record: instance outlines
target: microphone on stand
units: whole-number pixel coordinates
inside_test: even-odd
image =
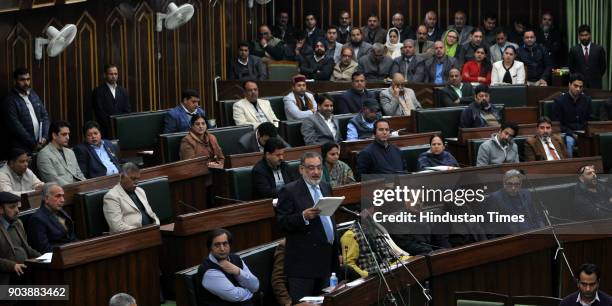
[[[243,200],[238,199],[223,197],[219,196],[215,196],[215,199],[218,199],[228,201],[235,203],[241,203],[248,202]]]
[[[351,210],[345,207],[341,206],[340,205],[338,209],[345,213],[349,214],[350,215],[355,218],[359,218],[361,217],[360,213]]]
[[[193,206],[188,204],[181,200],[178,200],[178,204],[179,204],[186,207],[190,209],[194,212],[198,212],[201,210]]]

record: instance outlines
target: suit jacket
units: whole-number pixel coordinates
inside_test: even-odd
[[[109,226],[110,232],[118,232],[138,228],[142,226],[142,216],[140,210],[120,184],[117,184],[105,194],[103,202],[103,210],[105,218]],[[135,193],[140,201],[143,205],[147,214],[155,224],[159,225],[160,221],[149,205],[145,192],[141,187],[136,187]]]
[[[256,110],[252,103],[245,99],[241,99],[233,104],[233,118],[236,125],[244,125],[251,124],[255,130],[258,127],[260,123],[257,119]],[[263,112],[268,122],[273,123],[277,127],[280,120],[278,119],[272,109],[268,100],[258,99],[257,104],[258,108]]]
[[[598,290],[597,294],[600,300],[600,302],[595,302],[590,305],[594,306],[597,306],[612,305],[612,297],[605,293],[601,290]],[[563,299],[560,303],[559,306],[579,306],[582,304],[575,302],[578,298],[579,291],[576,291]]]
[[[372,47],[372,45],[364,41],[363,40],[360,46],[359,45],[359,50],[356,56],[355,53],[355,47],[351,42],[347,42],[347,43],[343,45],[343,47],[347,47],[353,50],[353,60],[357,62],[360,58],[369,54]]]
[[[509,70],[512,80],[512,84],[525,84],[526,78],[526,73],[524,65],[522,62],[515,60]],[[506,84],[502,82],[506,71],[503,65],[503,61],[499,61],[494,63],[493,64],[491,74],[491,86]]]
[[[435,58],[429,58],[425,63],[425,68],[426,82],[431,83],[435,83],[436,73],[436,62],[437,62]],[[457,68],[458,66],[455,58],[449,58],[448,56],[444,55],[442,62],[443,66],[443,70],[442,72],[443,76],[443,80],[445,83],[448,82],[448,73],[451,68]]]
[[[533,136],[528,138],[525,145],[524,150],[525,161],[534,161],[547,160],[546,152],[542,143],[538,137]],[[551,141],[557,153],[561,159],[565,159],[569,157],[568,156],[565,145],[560,135],[551,135]]]
[[[75,146],[73,150],[77,159],[79,167],[86,178],[93,178],[102,176],[106,176],[107,170],[92,146],[86,143],[83,143]],[[120,170],[120,162],[117,149],[110,141],[102,139],[102,146],[109,156],[113,164]]]
[[[14,244],[4,226],[0,226],[0,285],[8,285],[12,275],[16,276],[14,269],[14,265],[19,262],[16,262],[16,255],[14,249]],[[34,258],[42,255],[34,249],[30,247],[27,241],[27,237],[21,220],[17,219],[13,224],[20,239],[28,258]]]
[[[239,59],[234,59],[231,64],[230,74],[229,78],[235,80],[239,80],[243,81],[250,80],[268,80],[268,73],[267,68],[261,59],[257,56],[249,55],[248,58],[246,67],[237,61]]]
[[[243,153],[260,152],[259,145],[257,140],[256,131],[254,130],[240,137],[239,141],[239,145],[240,143],[242,149],[241,153]],[[292,147],[279,135],[277,135],[276,138],[282,141],[286,148]]]
[[[419,57],[424,60],[431,59],[429,58],[433,57],[434,51],[434,42],[429,40],[424,43],[422,48],[419,48],[419,42],[415,42],[415,54]]]
[[[372,30],[371,31],[369,27],[366,26],[362,27],[363,39],[366,42],[370,44],[379,43],[383,44],[385,43],[387,31],[379,26],[377,29]],[[372,35],[374,39],[370,39],[370,35]]]
[[[65,220],[67,230],[63,227],[53,213],[43,204],[38,209],[29,220],[28,225],[28,235],[33,248],[42,253],[52,252],[54,247],[73,242],[78,240],[74,232],[74,223],[70,216],[62,209],[58,212]]]
[[[323,59],[318,62],[315,60],[314,55],[309,55],[301,62],[300,67],[300,72],[310,79],[318,80],[322,80],[329,81],[332,74],[335,63],[333,57],[325,55]]]
[[[166,114],[164,118],[164,128],[163,133],[167,133],[184,132],[190,130],[190,125],[191,115],[188,115],[185,110],[181,104],[169,110]],[[202,108],[198,106],[196,110],[197,113],[205,117],[205,113]]]
[[[276,216],[281,229],[285,234],[286,239],[285,260],[285,273],[287,277],[308,278],[327,278],[334,269],[338,261],[337,257],[339,241],[333,216],[331,218],[335,237],[333,245],[328,243],[323,225],[319,217],[305,222],[302,213],[305,209],[313,207],[314,203],[304,179],[299,179],[284,186],[280,189],[278,204],[276,208]],[[319,184],[322,196],[331,196],[331,188],[325,181]]]
[[[5,99],[2,107],[4,115],[5,127],[8,132],[8,145],[11,147],[18,147],[30,152],[36,147],[38,141],[35,139],[34,128],[38,129],[39,127],[34,127],[29,111],[24,101],[14,87]],[[28,98],[32,105],[39,124],[42,123],[42,135],[38,136],[48,140],[48,132],[50,123],[46,109],[38,95],[31,89]]]
[[[56,182],[61,185],[65,185],[86,179],[80,168],[74,152],[68,148],[63,148],[65,159],[62,156],[56,147],[52,143],[48,143],[37,155],[37,168],[42,181],[47,182]]]
[[[473,101],[474,97],[474,91],[471,83],[463,82],[463,85],[461,89],[462,95],[461,99],[459,97],[453,88],[452,89],[450,84],[446,86],[439,91],[440,97],[440,106],[451,107],[449,106],[465,105],[469,104]],[[454,102],[459,98],[459,103]]]
[[[336,131],[335,138],[333,135],[327,124],[321,115],[317,112],[311,116],[304,119],[302,123],[301,130],[304,140],[305,145],[323,144],[327,142],[333,142],[338,143],[342,141],[339,123],[337,118],[332,116],[332,122],[335,127]]]
[[[93,90],[92,95],[92,103],[96,121],[100,124],[102,135],[107,137],[111,137],[111,121],[110,116],[115,115],[129,113],[130,111],[130,103],[129,96],[125,88],[118,86],[117,85],[114,98],[107,83],[105,82]]]
[[[579,72],[585,77],[585,87],[602,89],[602,78],[606,71],[607,66],[606,61],[607,58],[605,49],[601,46],[590,42],[588,62],[587,63],[584,54],[584,48],[581,44],[573,46],[569,51],[568,62],[570,70],[573,73]]]
[[[404,111],[400,104],[400,97],[394,97],[391,92],[391,87],[385,89],[380,92],[380,104],[382,108],[383,115],[388,116],[407,116]],[[422,107],[415,94],[414,90],[406,87],[404,89],[404,95],[401,97],[406,100],[407,103],[412,103],[413,110],[421,109]],[[409,100],[405,99],[409,96]]]
[[[375,92],[366,89],[361,94],[352,88],[350,88],[336,98],[336,102],[334,105],[334,113],[336,114],[359,113],[363,105],[363,101],[367,99],[376,99],[376,95]]]
[[[407,82],[412,83],[421,83],[425,82],[425,73],[424,60],[416,56],[408,63],[404,58],[404,56],[401,56],[393,60],[393,64],[391,68],[390,75],[392,76],[396,73],[402,74]]]
[[[284,109],[286,114],[287,120],[300,120],[306,118],[314,113],[312,112],[317,110],[317,104],[314,97],[310,92],[306,92],[305,94],[310,100],[312,104],[313,111],[309,110],[302,111],[296,104],[295,95],[292,91],[290,93],[283,97]]]
[[[274,198],[278,198],[278,192],[276,189],[276,185],[273,173],[264,156],[259,162],[258,161],[252,169],[253,185],[253,199]],[[296,179],[290,171],[286,162],[282,162],[280,166],[281,173],[283,177],[283,180],[286,184]]]

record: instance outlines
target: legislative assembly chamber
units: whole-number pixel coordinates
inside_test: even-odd
[[[0,305],[149,306],[400,305],[409,306],[612,305],[612,230],[612,56],[612,3],[608,0],[401,0],[0,0],[0,126],[5,135],[0,142]]]

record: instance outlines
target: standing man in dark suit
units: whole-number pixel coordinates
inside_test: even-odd
[[[253,186],[253,199],[276,198],[281,187],[295,179],[290,171],[286,162],[284,162],[284,156],[285,146],[282,141],[276,138],[269,138],[264,145],[264,157],[252,168]]]
[[[64,205],[64,189],[56,183],[52,182],[44,185],[43,190],[43,199],[44,203],[39,208],[32,216],[28,223],[28,235],[34,249],[42,253],[52,252],[53,247],[76,241],[77,239],[74,230],[74,224],[71,218],[62,208]]]
[[[320,216],[320,209],[314,207],[320,198],[326,196],[331,196],[331,187],[321,180],[323,163],[321,157],[318,153],[308,152],[302,156],[299,170],[302,178],[286,185],[280,190],[278,205],[276,209],[277,220],[286,237],[285,263],[284,270],[288,280],[288,289],[293,302],[297,304],[302,297],[320,295],[322,289],[328,286],[328,279],[332,271],[335,271],[338,265],[338,241],[333,216]]]
[[[14,82],[14,87],[5,99],[3,107],[4,119],[5,127],[8,132],[8,139],[6,140],[7,148],[18,147],[30,152],[40,149],[44,146],[47,141],[47,133],[50,123],[48,114],[42,101],[38,95],[31,88],[31,76],[29,71],[25,68],[18,68],[13,72]]]
[[[102,176],[111,175],[119,173],[120,165],[117,149],[110,141],[102,139],[102,135],[100,131],[100,127],[95,121],[90,121],[85,123],[83,130],[85,137],[85,143],[74,146],[74,151],[81,171],[88,179]]]
[[[564,298],[559,305],[562,306],[573,306],[590,305],[594,306],[601,305],[612,305],[612,297],[599,289],[601,273],[599,269],[595,264],[585,263],[580,266],[576,279],[578,290],[572,294]]]
[[[589,25],[581,25],[578,29],[580,44],[577,45],[571,48],[568,57],[570,73],[581,73],[585,78],[585,88],[591,88],[602,89],[602,78],[606,71],[606,52],[602,46],[591,42],[591,30]]]
[[[451,68],[448,74],[448,83],[445,87],[440,90],[439,95],[439,100],[440,106],[450,107],[451,106],[467,105],[471,103],[474,99],[474,90],[472,85],[468,82],[462,82],[461,73],[458,68]]]
[[[130,103],[129,96],[126,89],[117,84],[118,78],[118,68],[114,65],[104,65],[104,83],[94,89],[92,95],[92,102],[96,120],[101,126],[101,132],[105,135],[111,135],[111,121],[110,116],[128,113],[130,112]]]

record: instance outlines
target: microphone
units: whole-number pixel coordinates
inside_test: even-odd
[[[215,196],[215,200],[216,199],[224,200],[236,203],[243,203],[248,201],[246,201],[232,198],[228,198],[219,196]]]
[[[178,204],[179,204],[188,208],[192,210],[194,211],[192,212],[198,212],[201,210],[193,206],[188,204],[181,200],[178,200]]]
[[[338,209],[350,215],[355,218],[359,218],[361,217],[359,213],[351,210],[345,207],[341,206],[340,205]]]

